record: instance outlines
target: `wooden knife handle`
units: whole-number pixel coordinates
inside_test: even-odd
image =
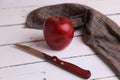
[[[68,62],[63,61],[59,59],[55,56],[51,57],[52,56],[47,56],[46,54],[46,58],[49,59],[47,60],[53,64],[57,65],[57,66],[62,68],[78,76],[82,78],[87,79],[91,76],[91,72],[89,70],[85,70],[75,65]]]

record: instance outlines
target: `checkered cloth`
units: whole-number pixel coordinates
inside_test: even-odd
[[[43,28],[44,21],[48,18],[52,16],[64,16],[68,18],[72,21],[73,24],[75,29],[82,29],[82,38],[85,44],[87,44],[102,60],[107,64],[108,64],[111,69],[112,70],[118,75],[116,76],[120,76],[120,27],[114,22],[104,15],[97,11],[91,8],[84,5],[68,3],[64,3],[66,4],[60,4],[48,6],[42,7],[31,12],[28,16],[26,22],[26,27],[30,28],[41,29]],[[102,72],[104,72],[103,70]]]

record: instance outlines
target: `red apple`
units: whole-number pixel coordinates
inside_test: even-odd
[[[49,47],[50,47],[55,50],[61,50],[65,48],[69,45],[72,40],[74,35],[74,31],[72,23],[70,20],[64,17],[60,16],[54,16],[49,18],[45,21],[44,26],[44,30],[43,28],[44,34],[44,36],[47,43]]]

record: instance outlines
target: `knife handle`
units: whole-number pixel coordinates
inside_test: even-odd
[[[55,56],[51,56],[53,57],[46,55],[46,57],[50,63],[51,63],[58,66],[59,67],[60,67],[78,76],[82,78],[87,79],[91,76],[91,72],[89,70],[85,70],[75,65],[68,62],[63,61],[59,59]]]

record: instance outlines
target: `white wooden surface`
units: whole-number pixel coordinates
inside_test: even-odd
[[[28,45],[41,51],[45,52],[50,55],[55,55],[64,60],[75,64],[83,68],[88,69],[92,72],[92,76],[88,79],[91,80],[119,80],[106,64],[87,46],[82,42],[81,37],[74,37],[74,38],[69,46],[65,50],[59,51],[54,51],[49,48],[44,40],[43,33],[41,30],[28,29],[24,28],[24,24],[27,16],[29,12],[35,9],[43,6],[61,3],[67,3],[65,2],[84,4],[93,8],[99,11],[107,16],[117,23],[119,26],[120,24],[120,0],[65,0],[19,0],[21,1],[15,0],[0,0],[0,80],[82,80],[82,79],[74,75],[70,74],[70,73],[50,64],[45,61],[41,59],[31,55],[16,48],[13,44],[18,43]],[[75,32],[75,36],[80,34],[79,32]]]

